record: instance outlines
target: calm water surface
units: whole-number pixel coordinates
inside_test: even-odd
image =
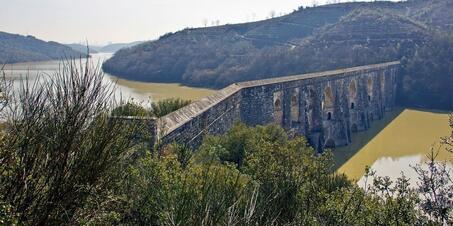
[[[383,120],[374,122],[370,130],[354,134],[352,138],[353,142],[350,146],[338,148],[334,151],[335,159],[338,167],[338,172],[344,173],[351,179],[357,180],[359,184],[363,183],[364,170],[366,166],[371,166],[381,176],[388,176],[392,178],[400,177],[402,170],[405,175],[413,180],[418,178],[411,166],[425,162],[432,146],[439,148],[439,139],[450,134],[451,130],[448,124],[448,114],[443,112],[432,112],[423,110],[401,109],[392,112],[387,112]],[[438,157],[438,161],[452,161],[453,154],[447,152],[441,147]]]
[[[117,87],[115,95],[118,99],[121,98],[122,100],[133,99],[140,102],[147,102],[159,100],[167,98],[178,98],[194,100],[198,100],[215,92],[215,90],[200,88],[187,87],[176,83],[157,83],[139,82],[120,79],[107,73],[105,77],[105,82],[110,83],[116,83],[116,87]],[[58,69],[60,65],[60,61],[43,61],[39,62],[29,62],[5,65],[4,69],[7,78],[13,80],[15,86],[19,86],[19,81],[22,80],[27,73],[30,81],[34,81],[37,77],[37,73],[52,75],[53,72]],[[92,62],[96,64],[101,63],[113,55],[110,53],[100,53],[92,55]]]

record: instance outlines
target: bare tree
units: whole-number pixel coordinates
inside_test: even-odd
[[[276,15],[276,14],[275,10],[271,10],[273,11],[270,11],[269,16],[270,18],[274,18]]]
[[[312,2],[312,6],[315,7],[319,6],[318,5],[318,1],[317,0],[313,0]]]
[[[446,137],[442,138],[442,143],[446,145],[446,150],[450,152],[453,152],[453,113],[450,113],[449,118],[449,124],[452,129],[451,135]]]
[[[449,168],[446,162],[438,162],[436,159],[440,150],[435,150],[432,147],[430,154],[428,155],[429,161],[424,165],[417,165],[413,167],[417,174],[418,175],[417,190],[421,197],[421,201],[420,205],[422,210],[429,216],[431,221],[447,225],[447,222],[452,222],[453,218],[452,214],[453,208],[453,178],[451,174],[451,168]]]

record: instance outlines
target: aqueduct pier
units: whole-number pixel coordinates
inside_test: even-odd
[[[291,134],[304,135],[315,148],[320,151],[326,148],[348,145],[351,141],[351,133],[366,130],[370,127],[370,121],[381,119],[386,111],[391,110],[395,104],[397,78],[400,62],[397,61],[315,73],[235,83],[211,95],[156,120],[152,122],[153,133],[161,145],[176,142],[194,148],[199,147],[205,134],[216,135],[226,133],[237,120],[251,126],[274,123],[280,125]]]

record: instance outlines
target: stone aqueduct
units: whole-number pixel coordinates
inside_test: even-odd
[[[280,125],[291,134],[297,134],[306,136],[311,144],[319,151],[325,148],[348,145],[351,141],[351,133],[368,129],[371,121],[381,119],[386,111],[390,110],[395,106],[396,86],[396,78],[400,63],[397,61],[385,63],[323,72],[235,83],[209,96],[158,119],[152,121],[151,127],[159,145],[163,145],[175,142],[194,148],[198,147],[206,134],[216,135],[225,133],[237,120],[251,126],[273,123]]]

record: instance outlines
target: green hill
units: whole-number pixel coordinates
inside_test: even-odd
[[[453,31],[452,2],[447,0],[430,0],[426,1],[414,0],[416,1],[397,2],[344,3],[308,8],[302,8],[288,15],[262,21],[205,28],[187,29],[162,36],[159,40],[147,42],[133,47],[120,50],[110,59],[104,63],[103,68],[106,72],[128,79],[155,82],[178,82],[193,86],[216,87],[224,87],[234,82],[295,74],[402,59],[403,63],[413,58],[418,49],[430,43],[438,33],[449,33]]]
[[[36,38],[32,36],[25,36],[3,32],[0,32],[0,64],[21,62],[32,61],[40,61],[60,59],[67,57],[76,57],[85,56],[85,54],[74,50],[69,47],[56,42],[51,41],[47,42]]]

